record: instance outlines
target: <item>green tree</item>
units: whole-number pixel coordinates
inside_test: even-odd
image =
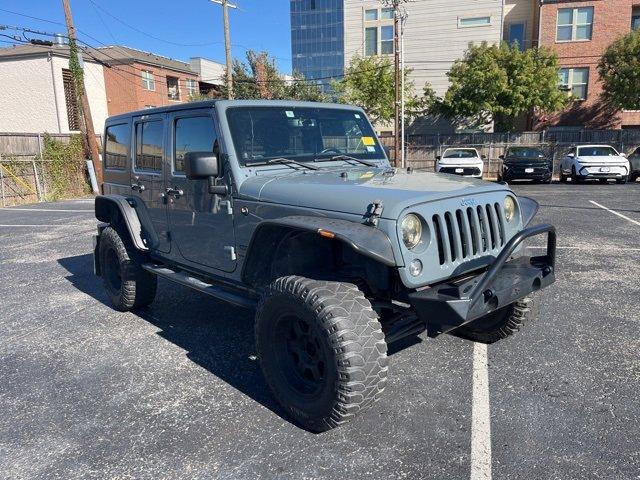
[[[387,57],[368,56],[364,57],[355,56],[351,61],[341,80],[332,82],[332,86],[338,102],[354,104],[362,107],[373,122],[388,122],[394,118],[395,88],[395,78],[393,66],[391,60]],[[436,100],[433,90],[428,84],[425,85],[422,96],[414,95],[414,83],[407,79],[412,70],[405,69],[404,91],[405,95],[405,119],[410,121],[417,116],[427,113],[435,106]]]
[[[603,89],[602,96],[608,104],[620,109],[636,110],[640,109],[640,30],[636,30],[620,38],[611,44],[604,53],[599,62],[598,69],[600,77],[603,83]]]
[[[305,80],[303,75],[295,71],[292,78],[289,82],[278,70],[276,61],[265,52],[257,52],[250,50],[246,52],[246,58],[244,62],[237,59],[233,61],[232,74],[234,85],[234,95],[236,99],[288,99],[318,101],[325,100],[320,88],[312,82]],[[225,82],[222,89],[222,96],[227,97],[226,76],[224,76]]]
[[[510,46],[505,43],[498,45],[489,45],[484,41],[481,45],[470,44],[462,60],[455,61],[448,75],[451,84],[444,98],[443,110],[451,116],[477,117],[485,121],[496,120],[498,126],[508,130],[513,128],[513,118],[525,113],[532,115],[536,112],[556,111],[562,108],[568,100],[567,95],[558,89],[557,56],[545,48],[520,50],[516,45]]]

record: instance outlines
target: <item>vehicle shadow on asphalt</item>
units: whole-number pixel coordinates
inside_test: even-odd
[[[183,349],[190,360],[287,421],[292,421],[271,395],[263,378],[255,353],[253,316],[252,312],[229,305],[170,282],[160,281],[155,302],[151,306],[137,310],[133,314],[158,328],[158,335]],[[112,309],[111,305],[103,288],[101,279],[93,274],[93,260],[91,254],[58,259],[58,263],[70,273],[66,278],[74,287]]]

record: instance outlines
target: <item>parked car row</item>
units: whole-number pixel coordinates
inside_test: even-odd
[[[570,179],[574,182],[596,179],[603,183],[611,179],[619,183],[633,182],[640,178],[640,146],[629,157],[608,145],[583,145],[572,147],[560,162],[560,181],[564,183]],[[523,146],[513,146],[506,149],[505,154],[498,156],[502,161],[497,174],[498,181],[529,180],[545,183],[551,183],[553,174],[553,158],[537,147]],[[481,155],[476,148],[449,148],[436,158],[435,172],[454,174],[478,178],[483,178],[485,155]]]

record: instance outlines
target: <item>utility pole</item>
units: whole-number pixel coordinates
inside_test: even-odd
[[[81,101],[79,107],[80,127],[83,135],[86,155],[91,158],[95,173],[97,182],[99,187],[103,182],[102,168],[100,163],[99,150],[92,119],[89,102],[84,85],[84,74],[79,62],[78,55],[75,30],[69,0],[62,0],[68,34],[70,53],[69,67],[73,75],[76,94],[76,99]]]
[[[394,18],[394,61],[395,83],[394,108],[394,163],[396,167],[402,164],[403,148],[404,138],[402,137],[403,133],[402,110],[402,87],[404,71],[401,67],[400,50],[400,32],[402,17],[403,16],[399,8],[401,3],[404,3],[408,0],[383,0],[383,3],[393,8]]]
[[[237,8],[237,6],[228,2],[228,0],[210,0],[214,3],[222,5],[223,15],[225,47],[226,67],[226,77],[228,96],[229,100],[234,98],[233,85],[231,47],[230,32],[229,23],[228,8]]]

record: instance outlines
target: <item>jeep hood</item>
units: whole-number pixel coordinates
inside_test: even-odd
[[[437,174],[429,172],[419,172],[407,173],[403,170],[388,170],[364,167],[346,169],[323,169],[316,171],[301,171],[278,175],[260,175],[246,179],[239,188],[239,197],[258,201],[321,210],[364,215],[369,205],[376,200],[381,200],[385,206],[381,217],[396,220],[404,209],[414,205],[458,196],[470,198],[477,194],[496,191],[510,191],[504,186],[471,178]]]

